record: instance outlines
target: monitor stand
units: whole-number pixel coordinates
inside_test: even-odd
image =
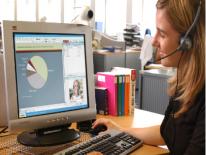
[[[36,147],[47,146],[51,146],[55,145],[64,144],[75,140],[79,138],[80,136],[79,132],[73,129],[71,129],[67,128],[71,125],[67,126],[62,126],[47,128],[43,129],[39,129],[32,131],[27,131],[23,132],[17,136],[17,141],[22,144],[28,146]]]

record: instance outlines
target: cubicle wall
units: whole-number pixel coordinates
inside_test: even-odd
[[[174,71],[168,70],[162,70],[156,69],[154,70],[150,70],[140,71],[139,84],[138,100],[141,109],[157,113],[162,114],[164,114],[169,102],[169,97],[167,94],[167,90],[168,86],[167,81],[174,73]]]
[[[139,72],[141,69],[141,64],[140,55],[140,51],[135,52],[133,51],[129,52],[127,52],[126,57],[126,67],[128,68],[132,68],[136,69],[137,76],[136,79],[136,91],[138,91],[139,87],[139,82],[138,84],[139,78]]]
[[[93,54],[94,70],[95,75],[98,72],[111,71],[112,67],[124,67],[125,65],[125,56],[124,52],[112,53],[114,52],[101,52],[103,53],[94,52]]]

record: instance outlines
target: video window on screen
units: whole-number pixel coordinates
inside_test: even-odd
[[[86,108],[88,107],[88,105],[86,67],[85,44],[85,38],[84,34],[51,34],[29,33],[14,33],[15,57],[16,78],[17,90],[19,117],[28,117],[46,114],[61,112]]]

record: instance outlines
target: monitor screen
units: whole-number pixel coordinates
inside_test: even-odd
[[[81,109],[88,108],[89,104],[88,103],[87,76],[85,54],[86,50],[85,45],[85,34],[68,34],[34,33],[14,33],[13,35],[15,59],[16,80],[17,90],[18,114],[19,118],[29,117],[48,114]]]
[[[90,27],[81,25],[53,23],[4,21],[2,23],[3,51],[5,72],[6,100],[9,129],[12,130],[18,129],[25,130],[39,130],[53,128],[60,126],[64,127],[71,123],[76,122],[95,119],[96,115],[96,108],[94,91],[93,56],[91,45],[92,32]]]

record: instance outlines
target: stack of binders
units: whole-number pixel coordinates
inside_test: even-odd
[[[96,86],[99,87],[103,87],[107,89],[107,98],[108,104],[107,102],[108,108],[108,114],[113,116],[117,116],[132,115],[134,111],[135,99],[136,79],[136,71],[135,69],[116,67],[115,67],[109,72],[97,72],[96,75]],[[98,105],[100,103],[97,103],[97,107]]]

